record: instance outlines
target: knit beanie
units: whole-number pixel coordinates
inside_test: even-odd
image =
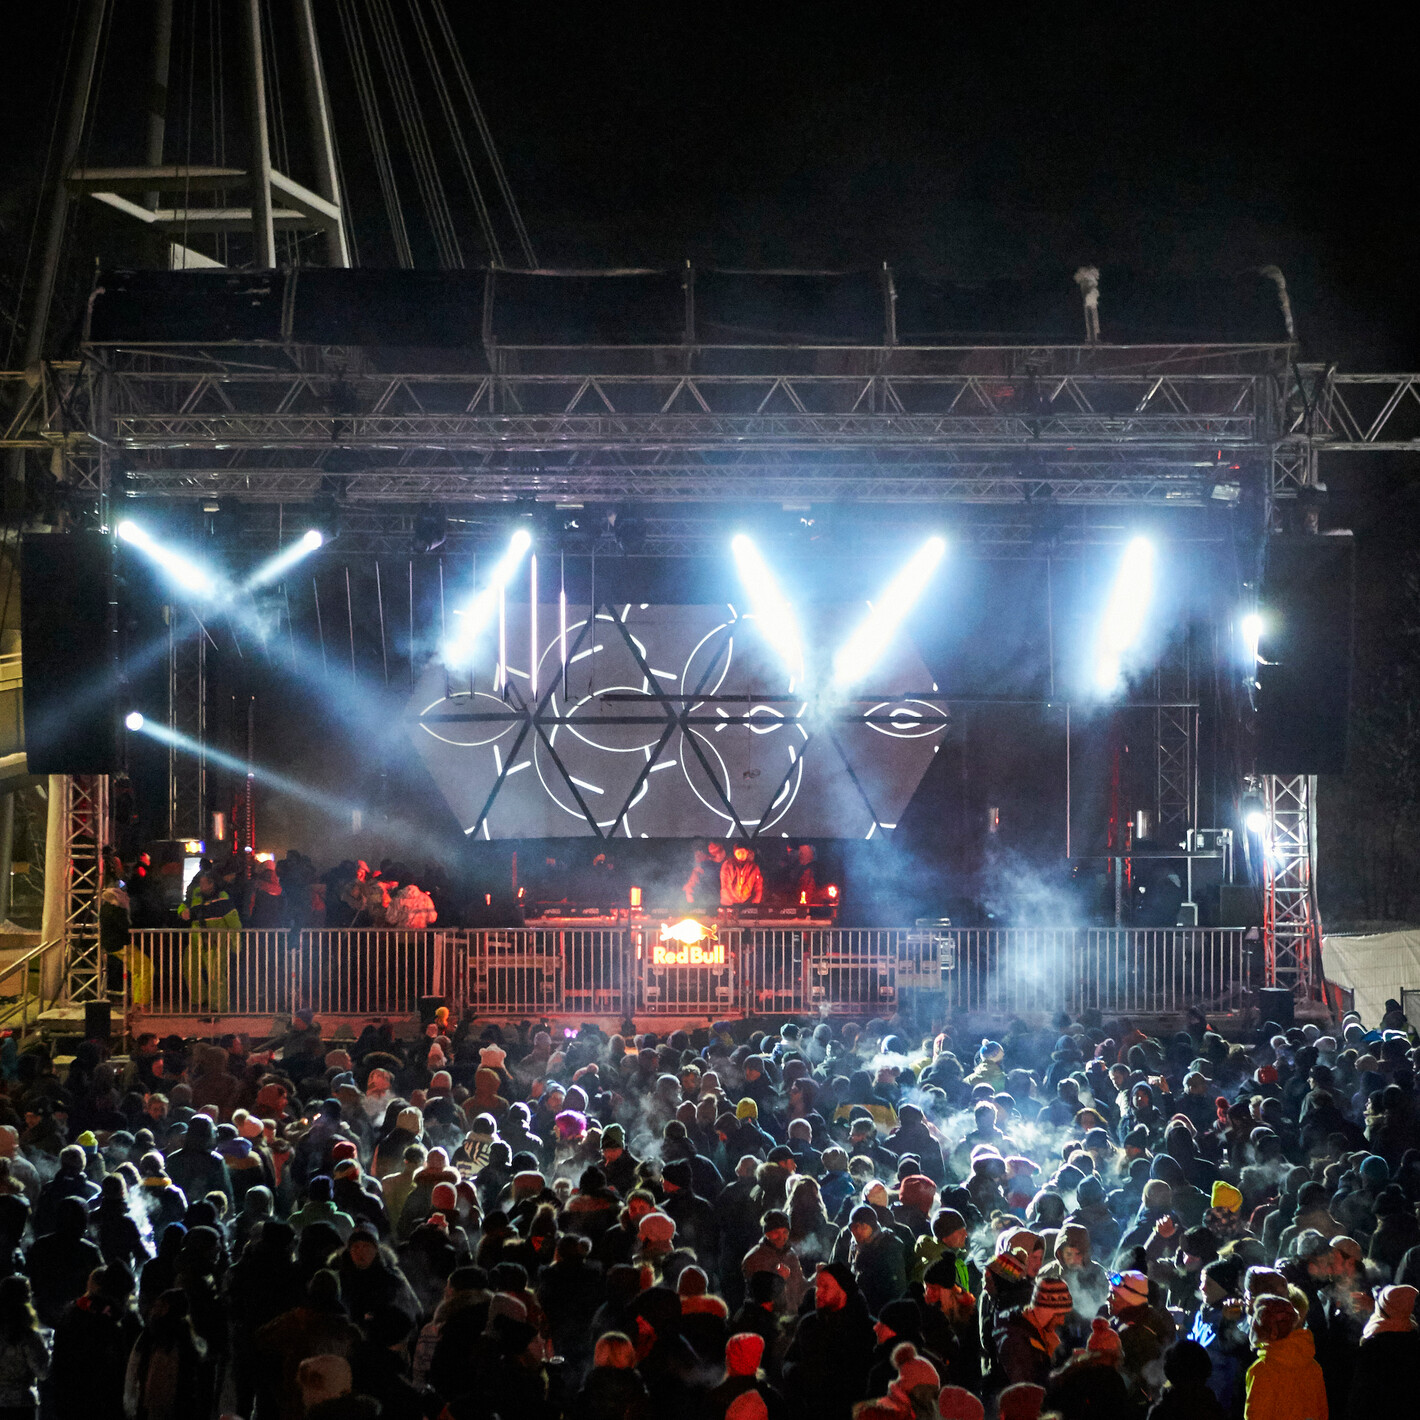
[[[1375,1311],[1366,1323],[1362,1338],[1368,1338],[1380,1332],[1411,1332],[1415,1330],[1414,1311],[1418,1294],[1416,1288],[1407,1284],[1383,1286],[1377,1297]]]
[[[1125,1306],[1130,1308],[1147,1304],[1149,1293],[1148,1280],[1144,1273],[1132,1270],[1116,1274],[1110,1278],[1111,1294],[1118,1297]]]
[[[1235,1213],[1241,1210],[1243,1200],[1241,1192],[1233,1185],[1223,1180],[1216,1180],[1212,1186],[1210,1202],[1213,1208]]]
[[[438,1212],[452,1212],[457,1210],[458,1204],[457,1192],[454,1186],[445,1182],[435,1185],[431,1200],[433,1209]]]
[[[1025,1254],[1019,1251],[1008,1251],[996,1254],[987,1262],[985,1270],[1000,1282],[1011,1283],[1019,1282],[1025,1279],[1027,1274],[1027,1262]]]
[[[1039,1277],[1035,1281],[1031,1303],[1033,1309],[1064,1315],[1070,1314],[1074,1306],[1069,1286],[1063,1279],[1051,1277]]]
[[[1087,1351],[1103,1354],[1117,1362],[1121,1354],[1121,1342],[1118,1333],[1113,1330],[1106,1319],[1097,1317],[1091,1323],[1091,1333],[1086,1345]]]
[[[737,1396],[728,1406],[725,1413],[725,1420],[768,1420],[768,1410],[764,1398],[757,1389],[749,1389]]]
[[[1038,1420],[1046,1393],[1043,1387],[1027,1382],[1022,1382],[1010,1386],[1003,1390],[998,1400],[998,1420]]]
[[[726,1345],[725,1357],[727,1372],[735,1376],[754,1376],[761,1364],[765,1348],[764,1338],[756,1333],[744,1332],[731,1336]]]
[[[753,1098],[745,1097],[738,1102],[735,1108],[735,1116],[737,1120],[757,1119],[758,1115],[757,1103]]]
[[[642,1217],[638,1226],[638,1235],[642,1242],[667,1245],[673,1240],[676,1232],[676,1222],[666,1213],[659,1211],[652,1211]]]
[[[983,1402],[965,1388],[953,1385],[942,1387],[938,1397],[938,1414],[941,1420],[984,1420],[985,1414]]]
[[[912,1342],[903,1342],[894,1348],[891,1354],[892,1363],[897,1372],[896,1384],[906,1391],[910,1391],[920,1385],[930,1385],[934,1392],[941,1387],[940,1375],[930,1361],[919,1355]]]

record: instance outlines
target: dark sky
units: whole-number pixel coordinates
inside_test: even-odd
[[[954,5],[495,6],[454,1],[449,7],[542,262],[565,265],[701,263],[848,267],[889,263],[949,277],[1068,275],[1083,260],[1103,267],[1106,334],[1110,267],[1207,275],[1275,261],[1288,275],[1308,353],[1356,369],[1418,360],[1416,202],[1402,143],[1409,128],[1413,85],[1406,45],[1368,23],[1292,5],[962,7]],[[7,28],[0,186],[7,256],[24,249],[34,181],[48,133],[50,88],[77,2],[59,0]],[[120,0],[105,67],[99,145],[138,141],[131,117],[151,9],[139,0]],[[343,90],[344,146],[358,181],[369,257],[380,257],[380,209],[360,154],[366,145],[351,96]],[[317,0],[333,79],[339,85],[344,53],[333,4]],[[196,14],[201,40],[216,0],[178,0],[178,14]]]

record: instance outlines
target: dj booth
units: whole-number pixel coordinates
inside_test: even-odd
[[[896,1007],[903,932],[891,929],[837,929],[833,906],[804,909],[742,908],[661,921],[634,910],[530,910],[524,926],[467,933],[468,1008],[477,1014],[514,1010],[552,1014],[725,1017],[753,1014],[891,1013]],[[923,942],[938,972],[936,944]]]

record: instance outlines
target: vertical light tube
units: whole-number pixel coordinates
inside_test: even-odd
[[[559,635],[562,690],[564,705],[567,699],[568,658],[567,639],[567,599],[565,581],[565,552],[561,560],[561,576],[559,596]]]
[[[498,658],[496,674],[497,690],[500,694],[504,693],[506,681],[506,657],[507,653],[506,630],[506,583],[500,578],[498,586]]]
[[[538,620],[538,565],[536,553],[530,557],[529,599],[530,633],[530,664],[529,671],[531,700],[535,703],[538,693],[538,671],[539,649]]]

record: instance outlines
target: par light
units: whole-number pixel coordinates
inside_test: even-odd
[[[135,711],[131,711],[125,718],[125,725],[128,730],[136,732],[143,729],[145,722],[145,717],[141,712]]]
[[[1155,551],[1151,541],[1142,537],[1134,537],[1125,549],[1100,629],[1096,650],[1095,673],[1096,689],[1103,694],[1110,694],[1118,688],[1122,673],[1123,658],[1138,640],[1153,594],[1155,563]]]
[[[526,528],[518,528],[512,535],[506,552],[495,566],[488,582],[464,608],[454,610],[454,615],[459,619],[454,632],[445,643],[443,654],[446,665],[464,665],[471,657],[476,640],[488,624],[498,607],[500,595],[531,545],[531,535]]]
[[[1243,822],[1247,831],[1260,836],[1265,836],[1270,826],[1270,821],[1266,812],[1266,807],[1261,795],[1254,792],[1244,795],[1240,805]]]
[[[326,540],[323,532],[316,528],[310,528],[298,539],[279,551],[254,571],[248,580],[245,589],[249,591],[276,581],[306,556],[320,549]]]
[[[158,542],[142,527],[129,519],[118,524],[116,531],[121,538],[141,550],[163,569],[174,582],[185,591],[209,597],[217,592],[217,580],[207,571],[180,554]]]
[[[732,538],[731,546],[740,579],[745,588],[760,632],[782,661],[792,680],[802,679],[804,670],[802,644],[793,608],[783,595],[773,575],[753,541],[743,533]]]
[[[900,625],[927,585],[946,551],[946,541],[938,535],[928,539],[891,581],[863,620],[836,654],[833,666],[833,682],[838,689],[845,690],[858,682],[872,669],[891,642]]]

